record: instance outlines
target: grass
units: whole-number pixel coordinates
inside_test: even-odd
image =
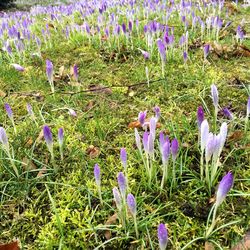
[[[244,135],[244,117],[246,113],[246,104],[249,93],[249,57],[239,57],[219,58],[213,51],[209,54],[207,63],[203,72],[203,48],[189,49],[189,59],[185,67],[178,47],[174,52],[174,57],[166,62],[165,79],[161,74],[161,64],[156,46],[150,61],[144,61],[137,47],[147,50],[142,39],[134,33],[133,49],[123,42],[119,52],[115,45],[109,46],[108,41],[98,45],[99,38],[95,36],[89,44],[87,37],[77,33],[71,35],[68,40],[61,31],[73,20],[71,16],[66,16],[59,22],[50,20],[50,38],[47,43],[42,43],[41,58],[29,55],[37,50],[35,44],[26,49],[22,57],[18,57],[16,52],[11,59],[4,52],[0,57],[0,77],[1,105],[7,102],[12,107],[17,131],[15,136],[12,125],[3,108],[0,117],[2,126],[6,129],[20,175],[18,178],[13,175],[9,161],[3,151],[0,152],[0,242],[9,242],[15,237],[19,238],[24,249],[104,249],[158,249],[157,226],[161,223],[165,223],[169,232],[168,249],[180,249],[193,240],[200,237],[200,240],[195,241],[186,249],[203,249],[207,218],[213,204],[211,199],[215,193],[214,186],[211,197],[199,176],[199,161],[200,157],[196,119],[196,110],[199,105],[203,105],[206,117],[211,125],[213,118],[213,108],[210,96],[210,87],[213,82],[218,86],[220,107],[231,106],[236,120],[229,122],[219,113],[219,123],[225,120],[229,123],[229,135],[221,159],[222,164],[218,180],[229,170],[233,171],[235,178],[233,189],[219,209],[218,227],[236,221],[238,222],[215,232],[210,239],[218,248],[227,249],[236,244],[249,229],[250,214],[249,205],[250,200],[249,127]],[[172,139],[176,137],[180,144],[180,151],[176,162],[177,174],[183,173],[177,181],[177,188],[170,193],[169,185],[164,190],[160,190],[161,169],[160,151],[156,148],[156,159],[153,163],[158,170],[158,181],[149,186],[144,171],[143,162],[135,145],[134,130],[128,128],[128,123],[137,120],[139,111],[148,110],[148,116],[153,115],[152,108],[157,105],[161,108],[160,128],[157,132],[164,130]],[[117,212],[113,201],[112,188],[117,186],[117,173],[123,170],[119,157],[121,147],[125,147],[128,155],[128,168],[129,192],[133,193],[137,201],[137,220],[140,238],[136,239],[132,215],[124,228],[117,219],[107,223],[108,219]],[[45,71],[45,59],[50,59],[54,65],[55,74],[58,75],[60,66],[65,66],[64,76],[55,81],[55,95],[51,94]],[[55,161],[51,162],[44,140],[38,137],[45,123],[53,129]],[[93,175],[95,162],[101,166],[103,207],[101,206]],[[64,161],[60,161],[59,148],[56,141],[57,130],[62,126],[65,132]],[[45,28],[46,14],[34,16],[32,28],[35,34],[40,35],[41,27]],[[78,65],[80,86],[73,86],[67,75],[74,64]],[[249,15],[249,9],[239,8],[240,12],[229,17],[234,21],[232,30],[235,30],[241,19]],[[179,37],[184,33],[177,17],[172,18],[170,24],[176,24],[175,33]],[[26,103],[31,103],[36,117],[37,126],[27,114]],[[90,85],[110,87],[107,92],[87,91]],[[23,73],[14,70],[9,64],[14,62],[22,64],[26,69]],[[136,85],[138,83],[147,82],[144,67],[148,66],[152,83]],[[219,42],[232,45],[231,32]],[[68,108],[75,109],[77,117],[69,116]],[[94,146],[97,152],[94,156],[89,153],[90,146]],[[87,19],[95,24],[95,13]],[[40,177],[36,176],[43,168],[47,168]],[[247,39],[242,43],[249,48],[250,44]],[[77,19],[77,11],[75,22],[83,23],[82,18]],[[206,37],[204,42],[212,42]],[[142,24],[147,22],[141,17]],[[152,13],[151,20],[157,13]]]

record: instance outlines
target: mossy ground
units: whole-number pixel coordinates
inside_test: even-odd
[[[16,71],[6,63],[4,56],[0,67],[0,88],[6,95],[1,98],[1,104],[9,103],[14,111],[17,134],[15,135],[12,126],[3,109],[0,116],[2,125],[6,128],[17,163],[23,174],[18,178],[11,176],[9,162],[1,150],[0,181],[1,202],[0,207],[0,242],[8,242],[17,236],[25,249],[92,249],[104,246],[108,249],[157,249],[157,225],[165,221],[169,231],[169,249],[179,249],[196,237],[204,235],[207,217],[212,205],[210,198],[204,185],[199,179],[199,153],[196,111],[198,106],[206,104],[206,117],[211,120],[213,108],[210,96],[210,85],[215,82],[218,87],[221,107],[230,105],[236,118],[229,125],[229,134],[244,130],[242,119],[246,113],[247,85],[249,86],[249,57],[240,57],[220,58],[211,52],[203,71],[203,52],[201,48],[190,49],[188,62],[185,67],[179,54],[167,63],[165,79],[161,75],[161,66],[156,60],[145,62],[138,51],[125,49],[115,56],[106,48],[98,48],[85,44],[81,40],[67,41],[52,30],[52,46],[42,48],[42,58],[31,58],[22,63],[26,66],[26,71],[22,73]],[[136,149],[133,129],[128,128],[129,123],[136,120],[139,111],[146,110],[153,115],[152,109],[156,104],[161,108],[161,127],[158,131],[163,130],[179,139],[181,147],[177,163],[178,168],[182,167],[183,174],[171,196],[168,189],[161,192],[157,184],[147,187],[147,181],[144,176],[144,166]],[[240,219],[238,223],[218,231],[211,237],[224,249],[228,249],[242,238],[250,226],[250,185],[249,142],[249,130],[240,138],[233,138],[227,141],[222,157],[223,166],[220,177],[227,171],[232,170],[235,177],[233,190],[219,210],[219,225]],[[108,227],[105,223],[116,211],[112,196],[112,187],[117,186],[116,175],[122,168],[119,157],[120,147],[125,147],[128,154],[128,168],[129,190],[136,196],[138,207],[138,225],[141,239],[136,240],[132,220],[125,230],[117,221],[110,227],[112,235],[110,240],[106,239],[104,234]],[[78,91],[78,87],[72,86],[69,80],[58,79],[55,83],[56,94],[50,94],[50,87],[45,75],[45,61],[48,57],[53,62],[56,74],[62,65],[69,74],[70,67],[75,63],[79,66],[81,90],[86,90],[91,85],[110,87],[110,91],[69,94]],[[57,144],[55,146],[55,161],[51,162],[44,140],[36,141],[45,122],[51,127],[55,136],[59,127],[63,127],[65,131],[64,161],[60,161]],[[102,173],[102,190],[104,205],[100,205],[93,175],[93,167],[96,162],[100,165]],[[37,118],[37,127],[27,114],[26,103],[31,103]],[[147,84],[131,86],[145,81],[145,65],[149,67],[150,79],[158,81]],[[91,144],[100,150],[99,155],[93,159],[87,151]],[[242,11],[231,18],[239,20],[250,14],[248,9]],[[31,170],[21,163],[27,159],[31,160],[36,167]],[[203,249],[204,241],[197,241],[189,249]],[[69,116],[67,107],[76,110],[77,117]],[[43,167],[47,169],[41,178],[36,175]],[[250,47],[249,39],[243,45]],[[155,163],[160,166],[159,155]],[[221,121],[226,119],[220,116]]]

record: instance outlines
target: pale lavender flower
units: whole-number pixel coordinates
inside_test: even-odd
[[[210,45],[209,44],[205,44],[203,49],[204,51],[204,58],[206,59],[209,53],[210,49]]]
[[[126,171],[127,163],[127,156],[126,149],[125,148],[121,148],[120,153],[120,158],[123,166]]]
[[[136,145],[140,152],[142,151],[141,140],[138,130],[135,128],[135,135]]]
[[[54,159],[53,150],[53,139],[51,129],[50,130],[49,126],[45,125],[43,128],[43,135],[46,142],[48,148],[51,154],[52,160]]]
[[[168,232],[166,226],[165,228],[165,224],[160,224],[158,227],[158,236],[159,246],[160,250],[165,250],[167,246],[168,240]]]
[[[25,68],[18,64],[12,63],[11,66],[13,66],[15,70],[22,72],[25,71]]]
[[[142,138],[144,150],[147,154],[149,152],[148,145],[149,134],[146,130],[143,135],[143,140]]]
[[[209,125],[206,119],[201,123],[201,150],[203,153],[206,146],[209,134]]]
[[[161,112],[160,111],[160,107],[156,106],[154,107],[155,117],[155,118],[157,122],[160,118]]]
[[[152,133],[150,133],[148,137],[148,152],[151,158],[152,156],[153,158],[154,152],[154,137]]]
[[[213,105],[216,107],[214,108],[218,108],[219,97],[217,88],[215,84],[212,84],[211,87],[211,94],[213,102]]]
[[[225,122],[223,122],[220,128],[220,134],[219,132],[220,138],[220,152],[221,152],[224,146],[226,140],[228,128],[227,127],[227,123]]]
[[[164,144],[162,148],[162,162],[164,166],[167,165],[171,151],[170,143],[168,139]]]
[[[94,173],[95,181],[97,186],[100,187],[101,183],[101,175],[100,168],[98,164],[95,164],[94,169]]]
[[[117,187],[115,187],[114,186],[113,191],[114,200],[119,211],[120,209],[121,211],[122,205],[122,200],[121,195]]]
[[[214,133],[209,133],[206,145],[205,152],[205,156],[206,162],[207,164],[210,160],[215,151],[216,145],[216,137],[212,134]]]
[[[10,120],[13,120],[13,112],[9,104],[7,103],[5,103],[4,106],[7,114]]]
[[[233,185],[233,182],[234,178],[232,173],[230,172],[228,172],[222,179],[219,184],[219,186],[216,195],[216,206],[219,206],[224,200],[227,194],[230,190]]]
[[[174,161],[176,160],[179,148],[179,144],[177,139],[175,137],[171,143],[171,149],[172,157]]]
[[[186,63],[188,58],[188,56],[187,51],[184,51],[183,53],[183,57],[184,63]]]
[[[34,116],[34,114],[31,104],[27,103],[27,106],[26,106],[28,114],[33,118]]]
[[[159,141],[160,147],[160,151],[162,154],[163,147],[166,142],[169,142],[169,139],[167,135],[165,138],[164,133],[162,130],[159,135]]]
[[[150,130],[150,134],[152,134],[153,140],[155,140],[156,126],[156,121],[155,117],[152,117],[150,120],[149,126]]]
[[[143,111],[145,112],[140,112],[138,116],[138,119],[142,127],[143,127],[146,119],[147,111]]]
[[[126,178],[122,172],[119,172],[117,178],[119,189],[123,198],[125,198],[127,185]]]
[[[70,115],[74,117],[77,117],[77,115],[75,111],[75,110],[69,108],[68,110]]]
[[[204,119],[204,111],[202,106],[199,106],[197,110],[197,121],[199,129],[201,128],[201,125]]]
[[[47,58],[46,63],[46,72],[48,79],[51,85],[53,82],[53,63],[49,60]]]
[[[139,49],[141,52],[145,60],[148,60],[150,57],[150,53],[146,51]]]
[[[9,149],[9,144],[7,135],[5,129],[2,127],[0,127],[0,142],[2,143],[3,147],[6,151],[9,155],[10,150]]]
[[[248,118],[250,113],[250,96],[249,96],[247,104],[247,107],[246,118]]]
[[[127,204],[130,211],[133,216],[136,216],[136,202],[135,198],[132,194],[128,194],[127,197]]]
[[[62,147],[64,138],[64,133],[63,128],[59,128],[58,133],[58,138],[59,146]]]

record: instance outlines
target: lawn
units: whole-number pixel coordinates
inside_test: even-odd
[[[0,120],[0,245],[9,243],[17,239],[22,249],[202,249],[231,249],[241,241],[250,230],[250,65],[250,6],[243,2],[219,1],[206,1],[122,0],[103,1],[87,0],[68,3],[56,3],[44,6],[19,6],[15,10],[0,14],[0,97],[2,110]]]

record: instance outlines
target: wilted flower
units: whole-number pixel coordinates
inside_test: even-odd
[[[219,186],[216,195],[216,206],[219,206],[224,200],[227,194],[231,188],[233,184],[233,180],[234,178],[232,173],[230,172],[228,172],[222,179],[219,184]]]
[[[160,224],[158,227],[158,234],[159,246],[160,250],[165,250],[167,246],[168,238],[168,232],[166,226],[165,228],[165,224]]]
[[[117,178],[118,184],[122,197],[125,198],[127,185],[126,178],[122,172],[119,172]]]
[[[204,111],[202,106],[199,106],[197,110],[197,121],[199,129],[201,128],[201,123],[203,122],[204,118]]]
[[[123,166],[126,171],[127,163],[127,156],[126,149],[125,148],[121,148],[120,153],[120,158]]]

